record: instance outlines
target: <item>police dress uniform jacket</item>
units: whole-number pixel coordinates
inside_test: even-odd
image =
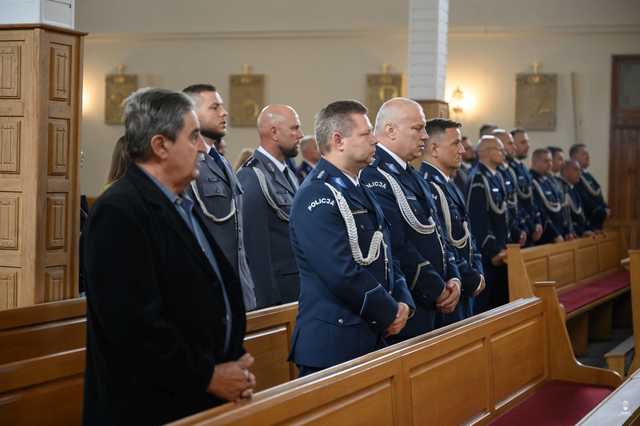
[[[305,160],[303,160],[296,170],[296,177],[301,185],[305,178],[313,169],[313,166],[308,162]]]
[[[592,231],[592,229],[585,215],[581,197],[577,190],[576,186],[572,185],[562,178],[559,178],[562,185],[565,199],[565,203],[570,213],[573,232],[578,236],[583,236],[585,232]]]
[[[476,247],[476,243],[470,230],[471,222],[463,195],[451,181],[447,181],[434,166],[426,162],[422,162],[420,172],[424,179],[432,186],[434,196],[436,200],[435,204],[448,241],[455,255],[457,265],[462,281],[462,297],[471,298],[480,285],[483,273],[482,258]],[[469,316],[469,312],[464,316]]]
[[[505,265],[498,266],[492,265],[492,259],[506,248],[506,244],[509,240],[509,232],[507,220],[507,207],[505,190],[500,176],[497,171],[493,173],[484,163],[479,163],[472,171],[466,200],[471,222],[471,228],[472,234],[478,244],[482,257],[483,269],[485,273],[486,288],[476,299],[476,313],[484,312],[489,309],[509,302],[507,272]]]
[[[585,214],[589,222],[591,228],[595,230],[601,230],[607,217],[607,209],[608,207],[603,197],[602,190],[600,185],[592,174],[591,174],[586,170],[582,170],[581,178],[576,187],[581,199]]]
[[[245,249],[255,285],[257,308],[261,308],[296,301],[299,293],[299,277],[289,238],[289,214],[297,186],[297,182],[290,182],[271,160],[257,149],[254,154],[238,172],[238,178],[244,190],[243,199],[243,206],[246,212],[243,216]]]
[[[461,166],[456,172],[454,179],[454,183],[463,194],[465,193],[469,182],[469,176],[473,165],[468,163],[462,162]]]
[[[505,248],[509,237],[509,231],[507,221],[507,212],[506,195],[498,172],[493,172],[481,162],[472,171],[466,200],[471,222],[471,229],[475,240],[479,245],[479,249],[483,259],[489,261]]]
[[[530,172],[523,162],[513,159],[507,159],[509,170],[516,185],[516,189],[518,194],[518,201],[520,210],[520,214],[526,226],[528,236],[532,236],[536,226],[542,224],[542,218],[540,210],[533,195],[534,191],[532,179]],[[532,238],[527,238],[527,245],[533,244]]]
[[[417,307],[415,315],[408,322],[404,330],[398,335],[398,339],[413,337],[429,331],[435,328],[436,311],[435,302],[441,294],[447,281],[453,278],[460,279],[454,254],[449,247],[439,221],[429,186],[410,165],[405,169],[383,149],[377,146],[373,164],[362,171],[361,179],[363,184],[374,193],[375,197],[391,226],[393,251],[410,288]],[[403,203],[407,211],[401,211]],[[407,218],[408,213],[415,218]]]
[[[326,368],[368,353],[385,345],[384,332],[395,319],[399,302],[405,303],[414,311],[415,306],[403,276],[393,260],[390,228],[370,191],[363,185],[355,186],[338,168],[322,158],[302,185],[295,198],[291,215],[291,239],[301,278],[299,305],[290,358],[298,365],[319,368]]]
[[[215,239],[240,278],[246,311],[256,309],[256,299],[253,279],[247,261],[243,238],[242,205],[242,198],[243,190],[228,161],[212,147],[208,154],[203,155],[198,164],[199,172],[198,178],[191,183],[188,192],[192,199],[196,201],[207,218],[205,225],[208,231]]]
[[[529,229],[527,225],[526,215],[520,207],[519,205],[517,185],[514,177],[514,173],[506,162],[505,164],[498,166],[497,170],[502,180],[504,187],[506,196],[508,219],[507,217],[510,235],[510,242],[516,243],[519,242],[521,232],[528,233]]]
[[[542,175],[531,169],[534,186],[534,197],[541,210],[544,223],[543,224],[544,229],[543,234],[537,244],[543,244],[552,243],[559,236],[564,237],[570,233],[570,221],[569,224],[563,210],[564,202],[564,198],[563,194],[559,193],[556,185],[551,176]]]
[[[206,392],[216,364],[235,360],[244,354],[245,313],[239,280],[214,239],[205,231],[205,219],[198,207],[194,206],[194,214],[208,241],[219,270],[217,274],[189,227],[159,187],[136,165],[130,164],[125,175],[100,196],[91,210],[86,232],[87,310],[87,344],[83,422],[90,425],[157,424],[169,422],[224,402]],[[226,308],[224,292],[231,311]],[[231,332],[227,333],[229,319]]]

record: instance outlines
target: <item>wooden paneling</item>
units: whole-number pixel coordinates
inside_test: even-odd
[[[577,281],[597,274],[599,269],[597,245],[593,245],[583,248],[577,248],[576,257]]]
[[[540,317],[506,330],[491,339],[491,352],[495,371],[494,388],[494,395],[497,407],[502,405],[538,383],[544,379],[546,356],[544,349],[544,325]],[[520,361],[514,364],[515,359]]]
[[[0,268],[0,309],[8,309],[17,307],[18,303],[19,273],[19,269],[15,268]]]
[[[21,79],[21,43],[12,41],[0,41],[0,99],[16,99],[20,98]]]
[[[256,360],[254,366],[256,370],[264,371],[266,374],[262,375],[257,383],[257,390],[266,389],[291,380],[290,373],[290,367],[287,361],[289,349],[288,343],[287,330],[285,326],[277,326],[271,329],[256,333],[248,334],[245,340],[245,348]]]
[[[55,266],[53,267],[49,267],[45,269],[45,289],[44,302],[51,302],[65,299],[67,278],[66,266]]]
[[[609,143],[609,171],[608,200],[612,213],[612,217],[619,220],[635,220],[640,219],[640,199],[637,195],[637,189],[640,185],[640,172],[637,166],[640,162],[640,105],[632,105],[622,102],[621,73],[623,67],[638,67],[640,63],[640,55],[622,55],[613,57],[612,66],[610,138]]]
[[[559,286],[576,281],[574,250],[549,256],[549,280],[556,281]]]
[[[536,281],[543,281],[548,280],[549,273],[548,266],[548,262],[547,258],[542,258],[534,260],[525,262],[527,271],[531,280]]]
[[[618,253],[619,245],[617,241],[610,240],[602,243],[598,246],[599,262],[600,267],[602,271],[614,270],[619,268],[620,257]]]
[[[47,194],[47,223],[47,233],[46,246],[48,250],[64,249],[66,244],[67,203],[67,194],[58,194]]]
[[[56,101],[69,102],[71,95],[71,71],[72,61],[71,46],[57,43],[51,43],[50,52],[50,58],[51,62],[50,71],[50,100]]]
[[[490,377],[490,373],[487,362],[488,356],[487,350],[483,340],[479,340],[412,369],[409,377],[411,389],[411,399],[414,425],[421,425],[432,424],[436,425],[455,424],[462,424],[470,419],[489,413],[490,409],[488,403],[490,398],[488,393]],[[455,365],[471,365],[476,367],[467,369],[465,374],[460,374],[459,368],[451,368]],[[443,392],[444,389],[455,389],[455,392]],[[428,399],[422,396],[431,395]]]
[[[20,156],[22,119],[13,117],[2,117],[0,120],[0,174],[20,174]]]
[[[19,246],[19,227],[21,210],[20,207],[20,199],[18,195],[13,193],[0,193],[0,250],[18,250]]]
[[[18,306],[24,306],[78,295],[79,184],[77,171],[79,158],[78,129],[81,116],[82,34],[60,28],[24,25],[20,26],[0,26],[0,178],[0,267],[20,267]]]
[[[69,120],[51,119],[49,122],[48,149],[48,176],[67,176],[69,165]]]

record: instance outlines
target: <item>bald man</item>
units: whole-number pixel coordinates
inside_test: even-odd
[[[298,297],[299,287],[299,276],[289,240],[289,215],[294,196],[298,188],[297,179],[285,161],[298,155],[300,141],[303,136],[298,115],[294,109],[286,105],[269,105],[260,112],[257,122],[260,143],[254,154],[238,172],[238,178],[244,189],[243,200],[244,208],[247,213],[244,217],[244,239],[248,259],[255,286],[257,308],[261,308],[296,301]]]
[[[467,206],[470,213],[472,235],[479,245],[486,282],[486,288],[476,299],[476,314],[509,302],[508,292],[507,269],[504,260],[506,256],[506,245],[509,239],[509,233],[507,219],[507,199],[502,180],[497,169],[505,160],[505,155],[503,143],[493,135],[485,135],[479,141],[476,149],[478,154],[479,162],[472,171],[467,196]]]
[[[375,136],[378,142],[373,163],[362,172],[361,180],[375,195],[392,230],[392,250],[411,289],[417,312],[408,322],[404,330],[398,335],[398,339],[409,338],[425,333],[435,328],[437,312],[450,314],[456,309],[461,293],[462,284],[455,256],[448,243],[445,230],[441,227],[432,193],[427,183],[409,163],[421,157],[428,136],[425,129],[426,120],[422,107],[414,101],[406,98],[394,98],[384,103],[376,115]]]

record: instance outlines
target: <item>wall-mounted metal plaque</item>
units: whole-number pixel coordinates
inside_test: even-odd
[[[232,127],[255,127],[257,118],[259,113],[264,106],[264,75],[250,74],[245,74],[239,75],[231,75],[230,80],[230,122]]]
[[[557,88],[557,74],[543,74],[536,73],[532,74],[518,74],[516,80],[516,126],[530,130],[543,130],[552,131],[556,129],[556,110]]]
[[[124,67],[119,67],[119,74],[111,75],[107,75],[106,80],[105,103],[105,124],[120,125],[124,124],[122,115],[123,113],[123,101],[132,93],[138,89],[138,75],[128,75],[121,72]]]
[[[367,98],[366,103],[369,113],[369,117],[372,123],[375,121],[376,114],[383,103],[392,98],[402,96],[403,82],[403,78],[402,74],[396,74],[385,73],[381,74],[367,74]]]

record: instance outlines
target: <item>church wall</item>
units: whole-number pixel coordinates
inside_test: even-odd
[[[182,3],[154,0],[152,19],[144,2],[86,0],[78,4],[78,29],[92,32],[85,42],[84,101],[81,141],[85,157],[81,173],[82,191],[90,195],[99,194],[106,176],[113,146],[122,132],[122,126],[104,125],[104,76],[114,73],[118,64],[125,64],[127,73],[138,74],[140,86],[160,86],[178,90],[194,82],[208,81],[217,85],[228,102],[229,74],[241,72],[243,63],[251,65],[255,73],[266,74],[266,100],[270,103],[283,102],[291,104],[300,114],[304,133],[312,133],[313,115],[328,102],[340,98],[366,99],[366,74],[379,72],[383,63],[392,64],[395,71],[405,72],[407,60],[407,2],[399,2],[391,11],[382,0],[363,2],[340,2],[331,0],[316,4],[291,0],[268,2],[237,0],[212,13],[208,1],[194,0],[187,11]],[[603,3],[597,0],[539,1],[535,12],[527,11],[524,1],[505,2],[496,0],[451,0],[447,97],[458,84],[475,104],[460,118],[465,124],[465,132],[475,139],[480,124],[490,121],[511,129],[515,120],[515,73],[530,72],[533,61],[542,62],[542,72],[558,73],[557,129],[552,132],[530,132],[533,148],[553,144],[568,148],[575,140],[571,96],[571,71],[577,75],[577,106],[579,135],[592,151],[592,171],[607,189],[611,55],[640,53],[640,7],[636,2],[624,0]],[[233,162],[242,148],[255,146],[257,138],[254,128],[231,128],[228,140],[229,159]]]

